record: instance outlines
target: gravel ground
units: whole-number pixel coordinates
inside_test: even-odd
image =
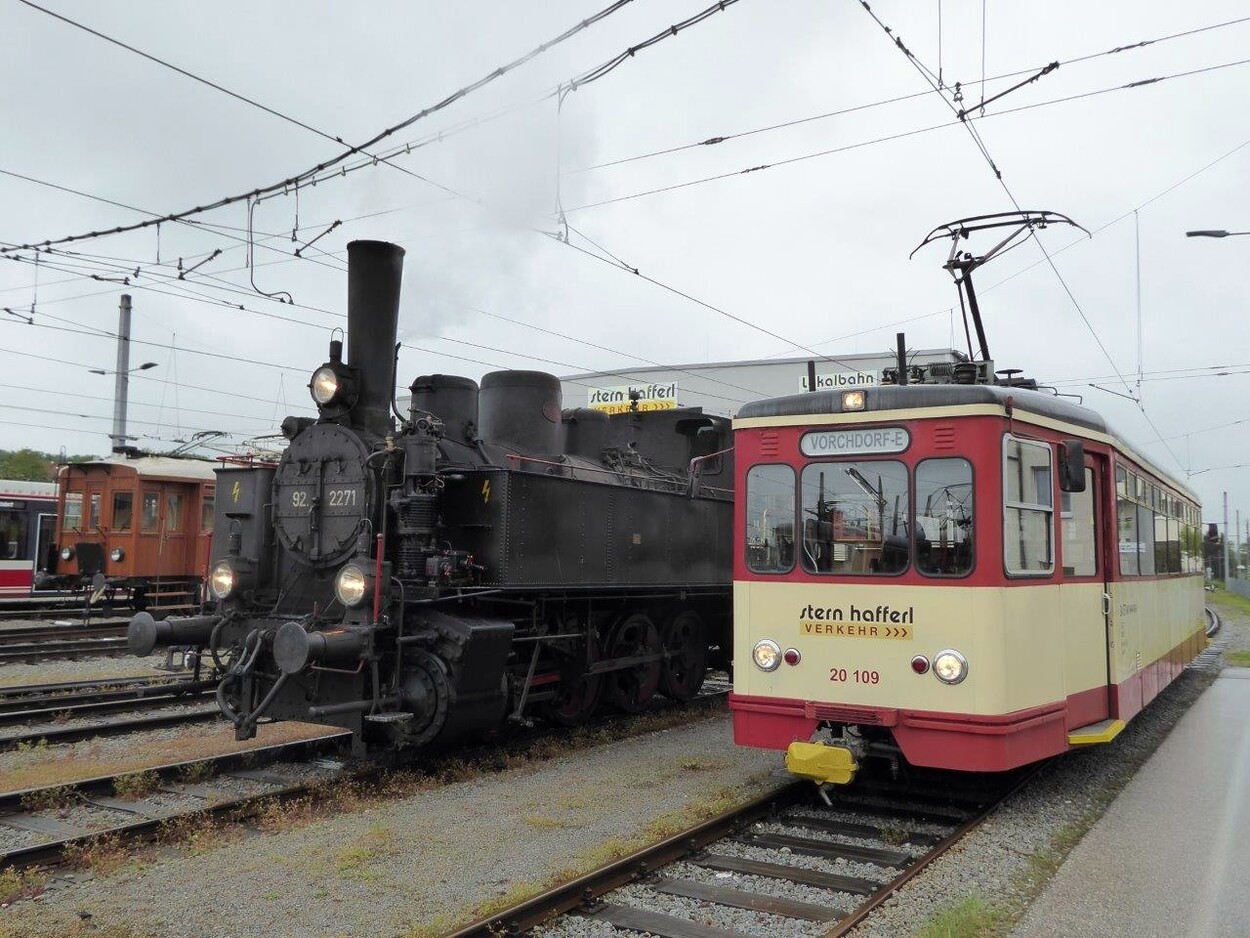
[[[36,938],[75,934],[80,912],[89,913],[98,935],[175,938],[303,938],[441,933],[474,908],[537,886],[563,870],[596,866],[604,851],[648,835],[648,825],[660,818],[684,820],[715,807],[727,795],[743,801],[787,782],[776,753],[732,747],[729,716],[719,713],[699,722],[448,785],[274,833],[258,834],[220,845],[180,847],[158,863],[88,880],[58,878],[43,899],[19,901],[0,916],[0,934]]]
[[[970,898],[1004,910],[1011,921],[1023,913],[1033,895],[1027,884],[1037,856],[1052,849],[1053,840],[1078,828],[1084,829],[1102,814],[1112,795],[1157,747],[1192,704],[1206,690],[1223,665],[1224,650],[1250,648],[1250,616],[1221,605],[1223,627],[1203,660],[1188,670],[1147,707],[1111,745],[1070,754],[1045,771],[1029,787],[1004,805],[991,819],[907,885],[849,934],[854,938],[894,938],[916,934],[928,920]]]
[[[157,676],[168,676],[172,673],[159,668],[165,661],[164,651],[145,658],[129,656],[113,658],[106,657],[86,658],[75,660],[51,660],[30,664],[6,663],[0,666],[0,687],[9,687],[18,685],[52,683],[88,680],[101,680],[116,677]]]

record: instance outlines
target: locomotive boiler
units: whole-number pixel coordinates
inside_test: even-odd
[[[196,616],[159,621],[141,612],[129,624],[130,649],[141,656],[168,644],[197,647],[220,674],[216,700],[241,740],[255,735],[259,723],[289,718],[352,729],[357,747],[408,749],[443,743],[539,715],[567,726],[585,720],[603,699],[626,711],[638,711],[657,693],[684,700],[698,692],[708,666],[728,659],[733,473],[728,421],[691,408],[610,415],[589,409],[562,409],[560,380],[539,371],[497,371],[477,381],[458,376],[426,375],[412,383],[409,411],[402,415],[394,400],[402,248],[382,241],[349,243],[347,359],[341,341],[331,341],[328,360],[314,371],[309,386],[320,415],[283,422],[289,444],[277,465],[223,466],[217,473],[216,517],[206,606]]]

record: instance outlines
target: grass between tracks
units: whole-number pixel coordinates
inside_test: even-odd
[[[1011,933],[1030,905],[1042,892],[1071,852],[1153,753],[1175,724],[1214,679],[1213,675],[1194,672],[1185,686],[1172,685],[1167,691],[1183,694],[1185,702],[1173,719],[1152,729],[1152,744],[1141,747],[1129,757],[1110,763],[1100,777],[1098,787],[1085,792],[1086,799],[1078,818],[1052,832],[1048,845],[1029,856],[1027,868],[1013,878],[1009,897],[975,894],[936,914],[912,934],[912,938],[1004,938]],[[1208,594],[1208,601],[1250,615],[1250,600],[1218,589],[1214,594]],[[1226,652],[1228,662],[1250,666],[1250,652]],[[1065,760],[1099,758],[1097,749],[1070,754]],[[1247,634],[1244,626],[1239,631],[1243,643]],[[1125,735],[1139,728],[1131,724]]]

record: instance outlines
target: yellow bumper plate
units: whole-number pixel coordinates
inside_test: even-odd
[[[845,747],[818,743],[794,742],[787,749],[785,763],[787,770],[795,776],[811,780],[820,784],[848,784],[852,781],[859,766],[851,750]]]
[[[1068,733],[1068,742],[1071,747],[1104,744],[1111,742],[1125,727],[1125,722],[1117,719],[1109,719],[1097,723],[1075,729]]]

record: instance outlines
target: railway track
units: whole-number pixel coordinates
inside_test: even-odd
[[[216,816],[244,809],[262,800],[288,797],[306,792],[345,771],[342,763],[326,763],[309,768],[308,761],[340,746],[351,736],[345,731],[310,740],[277,744],[222,756],[171,764],[144,771],[97,777],[63,785],[0,793],[0,829],[9,845],[0,854],[0,868],[54,864],[63,860],[68,849],[100,837],[143,838],[153,836],[172,820],[197,816]]]
[[[34,663],[42,660],[90,658],[95,657],[112,657],[129,654],[126,636],[89,639],[77,639],[42,642],[11,642],[0,640],[0,665],[7,663]]]
[[[62,785],[0,794],[0,843],[6,830],[24,832],[32,843],[15,849],[0,850],[0,867],[57,864],[70,847],[103,835],[141,838],[157,832],[164,824],[185,817],[231,813],[232,818],[242,816],[258,802],[306,794],[329,780],[367,774],[373,768],[367,764],[316,772],[311,777],[293,780],[293,772],[275,773],[267,769],[253,769],[255,759],[310,759],[346,744],[351,733],[330,731],[328,736],[221,757],[156,767],[144,771],[158,773],[161,782],[145,797],[119,798],[115,792],[129,788],[126,779],[143,773],[108,776]],[[567,734],[567,728],[552,725],[520,731],[503,741],[458,750],[452,755],[458,760],[492,764],[500,754],[522,750],[551,736]],[[669,710],[700,710],[722,703],[728,692],[728,682],[709,678],[707,690],[686,704],[658,703],[643,714]],[[621,719],[618,714],[605,716],[586,725],[590,730]],[[184,780],[188,777],[212,776],[208,781],[191,784]],[[240,778],[253,790],[239,793]],[[81,820],[74,816],[79,807],[89,815]],[[117,812],[130,817],[124,824],[115,816]],[[98,815],[98,811],[113,810],[114,816]],[[222,779],[228,791],[223,792],[216,779]],[[93,822],[84,829],[82,820]],[[211,718],[220,718],[214,709]]]
[[[595,935],[646,933],[657,938],[738,938],[747,934],[844,935],[892,894],[984,820],[1004,798],[1024,784],[1039,769],[1035,766],[980,792],[964,795],[900,786],[879,786],[871,792],[839,791],[827,806],[816,804],[811,783],[795,783],[700,824],[453,933],[449,938],[482,938],[527,932],[548,938],[587,934],[586,922],[571,922],[568,916],[599,922]]]
[[[135,688],[109,692],[101,699],[101,693],[89,689],[87,693],[62,695],[35,694],[0,702],[0,752],[9,751],[28,745],[63,743],[178,725],[207,722],[219,719],[220,715],[216,706],[191,706],[216,686],[214,681],[182,681],[160,685],[141,685]],[[78,722],[98,717],[106,718],[93,722]],[[154,714],[142,712],[154,710],[167,711]]]

